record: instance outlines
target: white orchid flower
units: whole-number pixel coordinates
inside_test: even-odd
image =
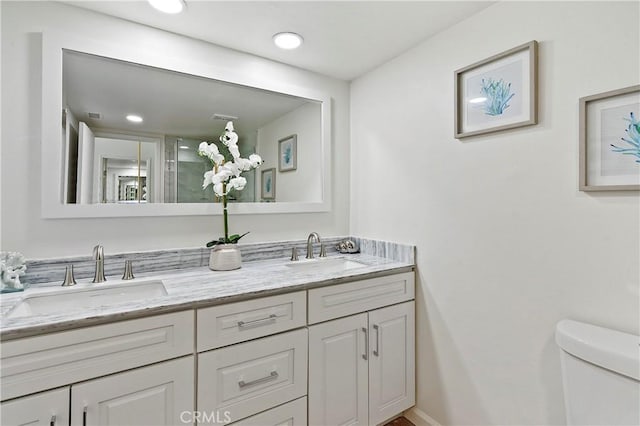
[[[240,153],[238,148],[236,144],[230,144],[229,143],[228,148],[234,159],[234,161],[240,158]]]
[[[216,185],[215,183],[213,189],[215,194],[220,197],[224,196],[225,195],[223,183],[217,183]]]
[[[228,121],[225,127],[225,130],[229,132],[233,132],[234,130],[234,128],[233,121]]]
[[[204,173],[203,189],[204,189],[213,183],[213,179],[215,174],[213,171],[208,171]]]
[[[236,145],[238,141],[238,136],[235,132],[231,131],[232,132],[225,132],[220,138],[220,140],[225,146]]]
[[[262,160],[260,156],[256,154],[251,154],[248,159],[250,163],[252,168],[256,168],[260,165],[262,164]]]
[[[231,179],[227,185],[227,189],[234,189],[239,190],[237,191],[243,190],[246,185],[247,181],[244,177],[236,177]]]
[[[224,160],[224,156],[219,153],[218,147],[214,143],[210,144],[205,141],[199,145],[198,153],[202,156],[205,156],[211,160],[211,161],[217,165],[221,165]]]
[[[237,177],[239,176],[242,171],[239,166],[236,162],[226,162],[222,167],[222,169],[227,171],[230,173],[229,176],[233,175]]]
[[[225,167],[227,163],[221,167],[218,172],[212,178],[212,183],[215,185],[221,183],[225,183],[232,175],[233,177],[233,172],[226,167]]]
[[[247,171],[251,170],[252,166],[250,160],[242,158],[238,158],[233,161],[237,163],[239,168],[243,171]]]

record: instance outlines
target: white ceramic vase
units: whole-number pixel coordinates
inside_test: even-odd
[[[238,269],[241,267],[241,253],[236,244],[218,244],[210,251],[209,267],[211,270],[218,271],[226,271]]]

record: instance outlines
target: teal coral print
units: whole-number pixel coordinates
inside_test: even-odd
[[[283,157],[285,164],[288,165],[292,164],[292,158],[293,154],[292,151],[292,147],[290,144],[286,144],[284,148]]]
[[[482,79],[481,88],[482,97],[486,98],[484,105],[484,111],[486,115],[495,116],[502,115],[509,106],[509,102],[515,95],[515,93],[511,93],[511,83],[507,83],[502,79],[496,81],[492,78]]]
[[[272,181],[271,177],[267,177],[265,185],[265,189],[267,193],[271,193],[272,185]]]
[[[631,155],[636,157],[635,162],[640,164],[640,122],[635,116],[633,112],[630,113],[630,118],[623,118],[630,123],[625,131],[627,134],[627,138],[623,137],[620,139],[632,147],[619,147],[611,143],[611,148],[613,152],[620,153],[623,155]]]

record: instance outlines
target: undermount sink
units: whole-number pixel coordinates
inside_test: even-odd
[[[305,259],[286,264],[285,266],[294,270],[301,271],[313,271],[329,273],[330,272],[340,272],[363,267],[368,265],[355,261],[340,257],[336,258],[325,257],[323,258]]]
[[[8,318],[22,317],[34,315],[48,314],[80,309],[94,308],[143,299],[168,295],[162,280],[147,280],[149,281],[119,283],[115,284],[96,284],[83,288],[61,289],[29,295],[24,298],[7,314]]]

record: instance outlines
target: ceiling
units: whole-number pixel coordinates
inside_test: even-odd
[[[187,10],[179,15],[167,15],[155,10],[144,0],[129,1],[64,1],[69,4],[217,44],[344,80],[352,80],[398,55],[438,32],[459,22],[492,4],[484,1],[292,1],[205,1],[187,0]],[[279,50],[272,42],[273,33],[291,31],[301,34],[306,39],[302,47],[294,51]]]
[[[223,132],[227,120],[211,119],[214,114],[239,117],[236,121],[237,131],[240,137],[246,136],[268,123],[304,105],[315,102],[301,98],[160,69],[92,55],[65,50],[63,57],[63,89],[65,104],[78,120],[86,122],[90,128],[122,132],[172,135],[199,140],[212,140]],[[131,113],[142,116],[144,122],[136,124],[128,122],[124,117]],[[100,113],[100,119],[91,118],[88,113]],[[316,103],[320,120],[320,104]]]

